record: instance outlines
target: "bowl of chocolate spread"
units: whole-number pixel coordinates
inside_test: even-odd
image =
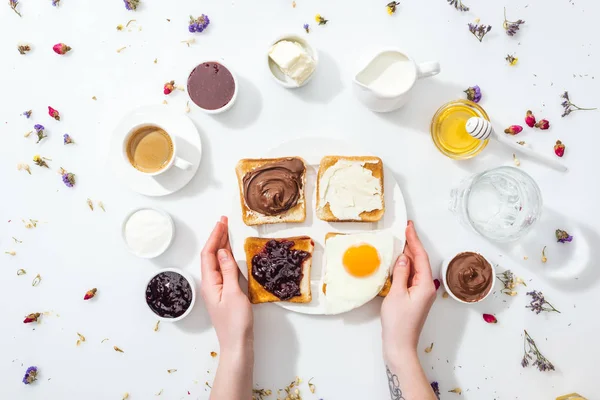
[[[196,296],[194,280],[190,275],[183,271],[175,268],[165,268],[153,274],[147,283],[145,290],[145,295],[146,303],[152,312],[162,321],[175,322],[185,318],[192,310]]]
[[[238,82],[233,72],[220,61],[204,61],[198,65],[190,72],[187,83],[187,91],[190,98],[194,103],[204,111],[211,114],[221,113],[232,107],[237,97],[238,89]]]
[[[458,254],[449,261],[445,261],[442,267],[442,277],[445,288],[451,297],[462,303],[476,303],[485,299],[493,290],[495,279],[495,271],[493,266],[485,257],[478,253],[472,252],[463,252]]]

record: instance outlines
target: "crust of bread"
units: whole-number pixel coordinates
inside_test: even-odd
[[[317,200],[316,213],[319,219],[330,222],[377,222],[382,218],[385,212],[384,191],[384,172],[383,163],[380,158],[371,156],[325,156],[321,160],[317,178]],[[344,160],[366,162],[364,168],[369,169],[374,177],[380,180],[381,191],[382,209],[362,212],[359,216],[361,220],[340,220],[331,212],[329,203],[321,204],[320,199],[320,181],[325,171],[340,160]]]
[[[378,295],[378,296],[383,297],[387,296],[391,287],[392,282],[391,281],[391,273],[387,278],[384,284],[384,285]],[[334,237],[340,235],[347,235],[343,233],[338,233],[330,232],[326,234],[325,241],[326,243],[329,238]],[[325,295],[326,295],[326,284],[323,284],[322,290]]]
[[[306,177],[306,163],[301,157],[284,157],[280,158],[260,159],[243,159],[238,162],[236,166],[236,173],[238,180],[238,185],[243,222],[249,226],[279,223],[294,223],[303,222],[306,218],[306,201],[305,197]],[[284,213],[273,216],[265,215],[250,209],[246,203],[244,196],[244,190],[243,179],[245,175],[255,169],[274,162],[282,161],[289,158],[301,159],[305,166],[305,172],[302,176],[302,188],[298,202],[296,205]]]
[[[252,260],[254,256],[262,251],[266,245],[272,238],[247,237],[244,246],[248,271],[248,295],[252,304],[256,304],[270,302],[277,302],[284,301],[279,298],[264,288],[259,282],[255,280],[252,274]],[[278,241],[285,240],[294,242],[293,250],[302,250],[308,252],[311,256],[306,259],[302,265],[302,270],[303,276],[300,285],[301,295],[292,298],[286,301],[294,303],[307,303],[311,302],[312,298],[310,277],[311,273],[312,258],[314,247],[314,242],[309,236],[299,236],[301,237],[279,238],[273,239]]]

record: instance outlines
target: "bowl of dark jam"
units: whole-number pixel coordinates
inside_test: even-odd
[[[154,273],[149,280],[146,286],[145,295],[146,303],[152,312],[162,321],[176,322],[186,317],[191,311],[195,302],[196,294],[194,281],[190,274],[175,268],[166,268]]]

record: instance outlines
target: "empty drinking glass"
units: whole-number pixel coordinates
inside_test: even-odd
[[[458,188],[452,190],[451,195],[450,208],[459,218],[463,224],[470,227],[484,237],[497,242],[505,242],[517,240],[530,230],[541,215],[542,207],[542,198],[540,190],[533,178],[518,168],[503,166],[474,175],[462,181]]]

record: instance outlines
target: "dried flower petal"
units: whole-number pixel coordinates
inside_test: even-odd
[[[498,322],[495,316],[494,316],[490,314],[483,314],[483,318],[485,322],[490,323],[494,323],[494,324]]]
[[[253,397],[252,395],[252,400],[264,400],[264,397],[267,396],[267,397],[271,395],[272,393],[273,392],[269,389],[253,389],[252,391]]]
[[[539,121],[535,124],[536,129],[537,128],[540,128],[541,130],[545,130],[549,129],[550,125],[549,121],[547,119],[543,119]]]
[[[36,228],[37,226],[38,220],[29,219],[29,222],[28,222],[24,220],[21,221],[25,224],[25,228],[28,229]]]
[[[432,341],[431,345],[426,348],[425,348],[424,352],[425,350],[425,353],[429,353],[433,350],[434,344]]]
[[[63,43],[58,43],[53,46],[53,51],[58,54],[60,55],[64,55],[65,54],[71,50],[71,47]]]
[[[158,320],[155,325],[153,329],[156,333],[159,330],[160,320]]]
[[[27,323],[38,322],[38,321],[42,314],[40,313],[32,313],[28,315],[27,315],[24,320],[23,323]]]
[[[94,210],[93,201],[89,198],[87,198],[87,202],[86,200],[88,206],[92,211]]]
[[[512,135],[516,135],[523,131],[523,127],[519,125],[511,125],[511,126],[505,129],[504,132],[504,133]]]
[[[536,119],[531,110],[528,110],[526,114],[525,121],[525,122],[528,126],[532,128],[534,127],[536,123]]]
[[[30,366],[26,371],[22,381],[25,385],[30,384],[36,381],[37,379],[38,372],[38,368],[34,366]]]
[[[319,14],[316,14],[315,17],[315,21],[318,22],[319,25],[326,25],[329,21]]]
[[[117,346],[113,346],[113,349],[117,352],[124,353],[124,351],[118,347]]]
[[[446,299],[446,298],[450,297],[449,296],[448,292],[444,291],[443,295],[442,293],[442,298]]]
[[[459,394],[460,395],[462,394],[462,390],[459,388],[455,388],[453,389],[448,391],[448,392],[453,393]]]
[[[563,157],[565,152],[565,145],[559,140],[557,140],[555,146],[554,145],[554,150],[555,154],[559,157]]]
[[[315,378],[311,378],[310,380],[309,378],[308,384],[310,392],[314,394],[316,390],[316,386],[312,383],[310,382]]]
[[[7,254],[11,256],[16,256],[16,251],[12,250],[10,251],[5,251],[5,254]]]
[[[166,371],[170,374],[178,371],[176,370],[178,369],[169,369]]]
[[[440,283],[439,279],[434,279],[433,281],[436,291],[438,290],[441,284]]]
[[[37,274],[35,278],[34,278],[32,282],[32,286],[35,287],[39,285],[42,279],[40,274]]]
[[[100,207],[104,213],[105,212],[106,212],[104,205],[102,201],[98,201],[98,207]]]
[[[476,103],[477,103],[481,100],[482,96],[481,90],[479,86],[475,85],[476,86],[470,87],[463,92],[467,94],[467,99]]]
[[[547,262],[547,258],[545,253],[546,247],[545,245],[542,251],[542,255],[541,259],[542,263],[546,263]]]
[[[94,288],[87,291],[84,296],[84,300],[88,300],[94,298],[97,292],[97,288]]]
[[[82,343],[86,341],[86,338],[81,334],[77,332],[77,334],[79,338],[76,343],[77,347],[78,346]]]
[[[24,275],[26,274],[26,270],[24,269],[21,269],[17,270],[17,275],[19,276]]]
[[[558,229],[555,231],[555,235],[557,239],[557,242],[563,243],[570,242],[573,240],[573,236],[569,235],[568,232],[565,231],[560,229]]]
[[[28,172],[31,176],[31,172],[30,167],[28,164],[23,163],[19,163],[18,165],[17,163],[17,170],[19,171],[24,170]]]

